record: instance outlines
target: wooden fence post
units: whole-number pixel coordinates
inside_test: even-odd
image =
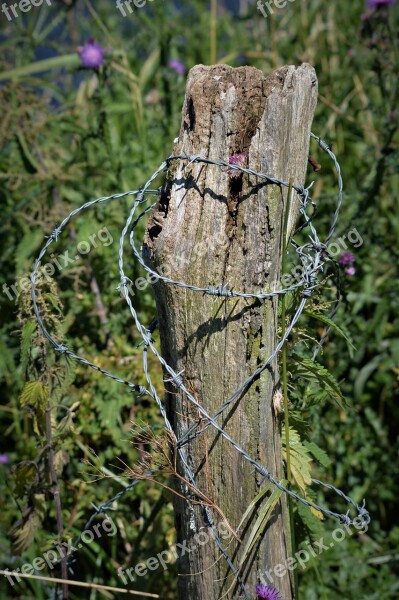
[[[164,188],[147,228],[144,249],[145,258],[153,268],[175,279],[201,287],[228,285],[230,289],[253,293],[280,288],[282,229],[287,190],[249,175],[211,165],[180,160],[171,162]],[[292,177],[296,185],[303,185],[307,165],[310,128],[317,99],[317,80],[313,67],[304,63],[301,67],[285,66],[266,77],[257,69],[250,67],[234,68],[224,65],[193,67],[188,76],[181,128],[173,155],[197,155],[214,160],[230,161],[285,181]],[[256,299],[216,298],[161,282],[154,284],[163,357],[181,376],[186,387],[211,416],[245,379],[271,355],[276,345],[277,329],[277,298],[261,302]],[[218,505],[232,527],[236,528],[243,514],[259,490],[260,480],[249,463],[210,426],[185,447],[189,464],[195,476],[199,490]],[[264,465],[278,478],[283,475],[280,432],[281,424],[273,410],[272,397],[279,384],[278,368],[274,362],[219,419],[217,423],[253,457]],[[219,600],[233,581],[213,539],[201,545],[193,541],[204,523],[201,507],[176,497],[175,512],[178,542],[187,541],[187,547],[195,549],[180,558],[178,587],[180,600]],[[245,562],[241,576],[252,596],[261,575],[278,564],[283,564],[289,554],[289,526],[283,498],[276,507],[264,533]],[[201,415],[174,383],[167,383],[167,403],[169,417],[178,439]],[[232,536],[224,545],[237,566],[248,535],[256,519],[256,511],[240,534],[241,544]],[[293,599],[292,582],[288,571],[284,577],[275,577],[275,584],[284,600]],[[294,198],[289,219],[289,232],[293,229],[298,212],[298,204]],[[236,585],[225,598],[241,597],[240,588]],[[188,493],[184,485],[176,483],[176,489],[183,494]],[[217,525],[221,520],[217,511],[210,510]]]

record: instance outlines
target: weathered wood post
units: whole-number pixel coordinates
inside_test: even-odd
[[[280,288],[282,226],[287,190],[248,175],[206,164],[172,161],[165,186],[147,229],[143,254],[154,269],[162,271],[174,279],[202,287],[228,284],[231,289],[252,293]],[[313,68],[306,64],[299,67],[285,66],[266,77],[257,69],[250,67],[232,68],[225,65],[193,67],[188,76],[180,134],[173,155],[197,155],[214,160],[229,161],[234,154],[252,170],[286,181],[291,177],[297,185],[303,185],[308,156],[309,134],[317,97],[317,79]],[[267,301],[215,298],[158,281],[155,290],[163,358],[182,376],[185,386],[212,416],[246,378],[271,355],[276,344],[277,322],[276,299]],[[201,491],[216,502],[234,528],[259,489],[259,478],[229,443],[210,427],[186,447],[187,456]],[[260,376],[217,422],[244,448],[278,477],[282,475],[280,421],[273,412],[272,399],[279,377],[275,363]],[[179,599],[184,600],[218,600],[228,588],[232,580],[224,581],[227,570],[215,544],[210,542],[181,558],[179,565]],[[289,552],[289,524],[280,501],[262,539],[246,562],[242,576],[252,595],[260,574],[285,561]],[[200,415],[173,383],[169,382],[167,399],[170,418],[178,439]],[[190,541],[204,524],[200,507],[176,497],[175,510],[178,541]],[[285,600],[294,598],[288,572],[275,583]],[[237,563],[243,546],[232,537],[227,551]],[[295,200],[290,215],[289,230],[293,228],[299,209]],[[226,597],[241,596],[238,587]],[[244,541],[250,527],[240,537]],[[216,523],[221,518],[213,511]]]

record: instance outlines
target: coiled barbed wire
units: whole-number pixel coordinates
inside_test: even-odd
[[[311,132],[311,136],[330,157],[335,167],[338,180],[338,192],[335,210],[326,239],[321,242],[313,222],[314,214],[308,217],[307,210],[312,203],[310,196],[311,183],[307,188],[293,185],[293,189],[299,201],[299,210],[304,222],[297,231],[309,228],[309,241],[300,247],[293,239],[291,243],[302,266],[300,280],[291,286],[276,290],[266,290],[256,293],[246,293],[230,289],[225,282],[217,286],[200,287],[166,277],[151,269],[144,261],[135,244],[134,235],[138,223],[151,211],[155,204],[148,206],[136,217],[137,210],[147,201],[147,195],[159,195],[161,189],[152,189],[150,184],[175,161],[187,161],[191,163],[202,163],[222,168],[237,170],[264,180],[269,184],[289,188],[289,183],[243,167],[194,155],[171,156],[161,164],[142,188],[95,199],[72,211],[50,235],[35,262],[31,277],[32,302],[37,321],[44,335],[57,352],[100,372],[105,376],[123,384],[140,395],[146,394],[157,403],[167,430],[176,446],[187,481],[195,486],[195,477],[187,461],[186,446],[210,427],[215,428],[260,475],[292,498],[348,526],[356,524],[369,525],[370,517],[364,502],[360,506],[342,491],[332,485],[312,478],[312,484],[326,487],[342,498],[357,511],[357,515],[353,520],[348,513],[341,514],[320,506],[293,492],[274,477],[267,468],[252,457],[216,422],[225,411],[250,385],[255,378],[271,364],[281,350],[301,316],[308,300],[318,288],[320,284],[318,276],[323,270],[328,257],[327,246],[335,231],[343,198],[343,185],[339,163],[331,149],[322,139]],[[182,373],[176,373],[160,354],[152,338],[152,330],[142,324],[132,303],[130,287],[131,281],[124,272],[124,242],[128,233],[132,251],[138,262],[155,281],[161,280],[167,283],[216,298],[255,298],[262,301],[294,291],[299,291],[300,301],[292,318],[271,356],[244,381],[224,403],[214,415],[210,415],[198,402],[185,386]],[[120,237],[118,257],[120,280],[117,288],[126,301],[130,312],[141,338],[143,370],[149,388],[125,380],[96,365],[84,357],[73,352],[67,346],[56,341],[43,322],[37,302],[36,283],[41,263],[50,246],[55,242],[71,219],[96,204],[128,197],[135,198]],[[202,417],[185,431],[181,437],[177,438],[167,416],[164,405],[157,392],[148,369],[147,351],[152,352],[170,378],[193,405],[199,410]],[[244,597],[248,598],[245,587],[232,560],[227,553],[218,535],[209,507],[201,505],[205,525],[211,528],[214,539],[230,570],[235,574]],[[136,485],[137,479],[111,499],[97,507],[85,525],[84,530],[88,529],[97,515],[112,509],[112,504]],[[325,337],[318,344],[318,350],[324,341]],[[80,536],[75,542],[76,547],[82,536]]]

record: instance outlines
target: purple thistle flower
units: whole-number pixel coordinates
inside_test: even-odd
[[[367,0],[366,4],[366,8],[372,9],[376,8],[380,6],[387,6],[392,5],[396,3],[396,0]]]
[[[349,267],[345,269],[345,274],[348,276],[354,276],[356,272],[356,269],[352,266]]]
[[[83,47],[77,48],[77,51],[84,67],[89,68],[97,69],[104,63],[105,57],[105,52],[103,47],[92,39],[89,39]]]
[[[338,261],[340,266],[344,266],[351,265],[355,262],[355,258],[353,254],[350,252],[346,252],[342,253]]]
[[[6,454],[0,454],[0,464],[4,465],[9,463],[10,461],[9,456]]]
[[[231,155],[228,160],[229,164],[239,166],[245,168],[247,163],[248,155],[248,151],[240,153]],[[228,169],[227,173],[230,178],[236,178],[243,174],[241,171],[236,169]]]
[[[259,599],[266,600],[279,600],[279,593],[277,589],[271,586],[268,586],[263,584],[259,584],[257,585],[256,586],[255,591]]]
[[[178,60],[169,60],[168,65],[171,69],[175,70],[178,74],[183,76],[185,74],[186,70],[185,64]]]

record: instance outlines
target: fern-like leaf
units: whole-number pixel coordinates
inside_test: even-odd
[[[316,540],[321,538],[323,534],[323,528],[320,517],[314,514],[314,512],[307,506],[301,503],[297,504],[298,515],[301,520],[303,525],[312,539]],[[307,499],[314,501],[313,495],[308,494]]]
[[[304,441],[303,443],[304,445],[318,462],[324,467],[327,468],[331,465],[331,461],[325,451],[323,450],[316,444],[314,442]]]
[[[308,450],[302,443],[299,435],[295,430],[290,427],[289,432],[290,459],[293,478],[296,484],[303,494],[306,494],[306,489],[311,483],[311,465],[312,459]],[[285,441],[285,427],[282,425],[283,456],[286,461],[286,454],[287,456]]]
[[[326,324],[341,337],[347,342],[348,348],[351,356],[353,352],[356,348],[348,332],[344,330],[345,329],[327,316],[321,313],[317,313],[309,310],[305,310],[304,314],[310,317],[320,321]]]
[[[312,460],[311,452],[313,455],[314,447],[311,451],[304,442],[303,443],[297,431],[291,428],[290,429],[290,454],[291,468],[293,479],[297,487],[299,488],[305,499],[310,500],[312,491],[310,487],[312,482],[311,472]],[[313,507],[309,507],[310,512],[319,520],[323,519],[322,513]],[[283,425],[282,429],[283,451],[283,456],[286,461],[285,433]],[[321,449],[319,449],[321,454],[322,453]],[[318,447],[314,444],[316,448]]]
[[[296,368],[293,369],[294,374],[306,380],[317,382],[321,389],[329,393],[329,396],[343,409],[344,398],[340,389],[338,381],[335,378],[328,370],[319,363],[303,356],[293,353],[292,357],[296,364]]]

